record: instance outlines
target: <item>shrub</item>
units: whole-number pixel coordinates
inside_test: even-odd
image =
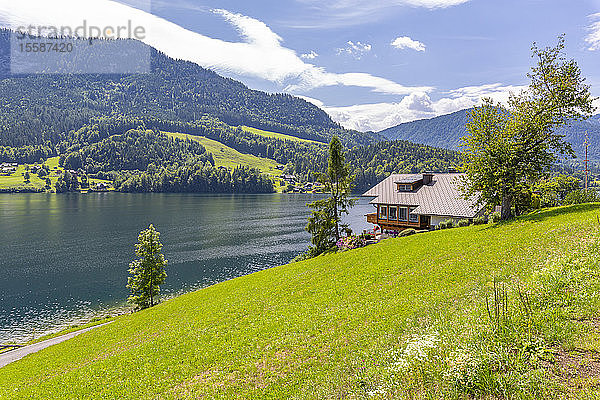
[[[340,238],[336,244],[338,250],[343,251],[347,250],[354,249],[366,246],[366,241],[363,237],[359,236],[349,236]]]
[[[416,230],[411,228],[410,229],[406,229],[402,231],[399,235],[400,237],[404,237],[409,236],[415,234],[416,234]]]
[[[450,229],[455,227],[454,221],[450,219],[447,219],[447,220],[440,222],[440,229]]]
[[[466,219],[462,219],[458,221],[458,227],[465,227],[470,225],[470,221]]]
[[[481,225],[486,223],[486,221],[485,217],[481,216],[482,217],[478,217],[473,220],[473,224],[476,225]]]
[[[438,226],[440,230],[441,229],[448,229],[453,228],[455,227],[454,222],[453,220],[449,219],[447,220],[441,221]]]
[[[596,191],[592,190],[576,190],[567,194],[564,200],[564,204],[567,205],[587,203],[598,202],[600,201],[600,197]]]
[[[490,223],[496,223],[500,221],[501,219],[501,215],[499,212],[495,212],[490,215],[489,220]]]

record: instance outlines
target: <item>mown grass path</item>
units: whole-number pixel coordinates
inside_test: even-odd
[[[26,356],[37,352],[49,347],[73,338],[79,335],[110,323],[110,322],[104,324],[96,325],[71,332],[58,336],[21,347],[17,349],[4,353],[0,354],[0,368],[1,368],[11,363],[19,360]]]

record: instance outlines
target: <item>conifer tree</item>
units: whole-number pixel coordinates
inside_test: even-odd
[[[160,292],[160,285],[164,282],[167,275],[165,269],[167,261],[161,252],[162,246],[160,239],[160,234],[151,223],[148,229],[141,231],[138,237],[138,242],[135,246],[135,254],[139,258],[130,263],[129,268],[130,275],[127,286],[131,291],[128,301],[136,305],[142,309],[150,307],[156,304],[156,298]]]
[[[341,224],[341,216],[348,213],[348,209],[355,204],[355,199],[350,198],[353,187],[354,176],[350,175],[350,167],[345,161],[343,146],[338,137],[334,136],[330,142],[329,149],[328,168],[325,174],[321,173],[317,174],[318,181],[323,184],[325,193],[330,193],[329,197],[311,203],[307,206],[313,209],[306,229],[312,236],[311,242],[313,246],[310,250],[310,255],[315,256],[332,249],[341,236],[342,230],[348,230],[347,224]]]

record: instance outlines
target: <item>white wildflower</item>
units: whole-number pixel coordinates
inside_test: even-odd
[[[437,347],[437,345],[440,340],[438,332],[424,335],[418,335],[411,337],[403,350],[396,354],[396,362],[393,364],[399,369],[406,369],[416,363],[420,363],[428,361],[431,350]]]
[[[367,395],[373,397],[379,395],[384,395],[387,393],[385,389],[381,387],[380,388],[372,390],[367,392]]]

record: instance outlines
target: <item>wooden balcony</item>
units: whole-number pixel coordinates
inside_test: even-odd
[[[387,230],[401,230],[409,228],[420,229],[428,229],[430,222],[428,217],[419,216],[419,220],[414,222],[410,221],[403,221],[383,219],[378,218],[378,213],[369,213],[371,214],[366,214],[367,222],[372,224],[379,225],[382,229]]]

